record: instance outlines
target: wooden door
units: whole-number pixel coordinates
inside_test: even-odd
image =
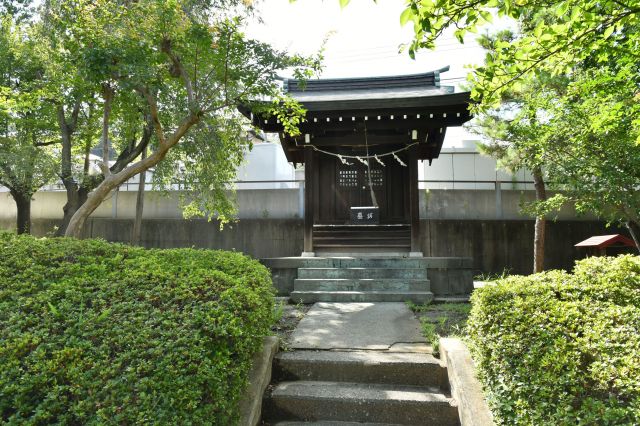
[[[350,222],[350,207],[373,206],[369,183],[367,167],[361,163],[346,165],[334,157],[321,155],[317,163],[319,167],[319,188],[318,224],[345,224]],[[408,169],[395,162],[387,161],[385,166],[371,163],[371,183],[379,208],[381,223],[408,223],[409,214],[408,181]]]

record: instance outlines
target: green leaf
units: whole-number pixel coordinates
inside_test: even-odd
[[[546,41],[553,40],[554,38],[554,34],[548,31],[546,31],[537,39],[540,41]]]
[[[488,23],[492,23],[493,21],[493,16],[491,12],[487,11],[482,11],[482,10],[479,12],[482,18]]]
[[[51,302],[47,302],[47,304],[50,310],[53,314],[53,315],[57,317],[60,315],[58,310]]]
[[[340,6],[342,9],[346,7],[350,2],[350,0],[339,0],[340,2]]]
[[[610,37],[613,33],[615,31],[615,27],[616,26],[612,25],[605,29],[605,30],[603,34],[603,37],[606,39]]]
[[[401,14],[400,18],[400,22],[401,26],[403,26],[408,22],[413,19],[414,15],[415,17],[413,10],[410,8],[406,8]]]
[[[535,27],[533,33],[535,37],[540,37],[542,34],[545,28],[545,26],[544,22],[541,22]]]

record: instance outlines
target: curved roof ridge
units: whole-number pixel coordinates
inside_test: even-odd
[[[326,92],[381,89],[418,87],[422,88],[431,87],[440,87],[440,73],[448,71],[451,67],[447,66],[437,70],[416,74],[395,75],[385,76],[363,77],[336,78],[307,80],[301,83],[298,79],[284,79],[284,87],[287,92]]]

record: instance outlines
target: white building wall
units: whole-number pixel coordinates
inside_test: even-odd
[[[523,169],[513,174],[508,173],[504,170],[498,169],[496,159],[480,154],[476,148],[477,141],[471,140],[462,140],[443,148],[438,158],[433,160],[431,167],[426,161],[421,163],[419,176],[421,189],[457,189],[480,190],[495,190],[496,182],[500,182],[501,188],[507,190],[525,190],[533,189],[533,184],[523,182],[532,182],[531,174]]]
[[[274,143],[258,143],[253,145],[253,149],[245,154],[245,161],[238,170],[237,177],[237,181],[292,181],[296,179],[295,169],[287,160],[281,145]],[[269,183],[237,183],[237,190],[245,189],[290,188],[298,187],[295,182],[273,182]]]

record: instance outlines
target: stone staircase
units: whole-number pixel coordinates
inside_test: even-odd
[[[341,426],[356,425],[398,425],[447,426],[460,424],[457,407],[447,392],[449,387],[446,369],[430,354],[381,351],[322,351],[301,350],[277,354],[274,363],[272,387],[267,392],[263,401],[263,424],[280,426],[307,425]]]
[[[382,225],[313,225],[313,233],[314,251],[321,255],[325,252],[332,252],[336,253],[343,252],[351,253],[356,251],[368,253],[382,253],[390,251],[408,253],[410,249],[411,226],[404,224],[384,224]]]
[[[302,267],[298,269],[297,279],[294,280],[294,290],[290,296],[292,301],[305,303],[326,302],[398,302],[411,301],[418,304],[427,303],[433,299],[424,259],[395,257],[347,257],[343,258],[336,257],[317,262],[311,267]]]

